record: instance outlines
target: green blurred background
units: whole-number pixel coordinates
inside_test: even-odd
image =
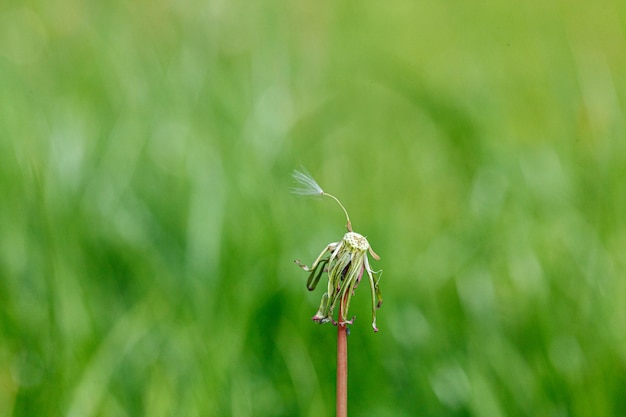
[[[626,3],[619,1],[371,1],[109,1],[4,1],[0,14],[0,416],[334,416],[335,327],[312,323],[322,291],[306,292],[306,276],[292,260],[312,261],[323,247],[344,234],[344,216],[332,201],[289,195],[290,171],[303,165],[348,207],[355,229],[366,236],[383,259],[372,266],[385,271],[380,284],[385,302],[378,315],[379,334],[371,332],[368,287],[358,289],[351,311],[357,315],[349,340],[349,410],[353,416],[626,416],[626,121]]]

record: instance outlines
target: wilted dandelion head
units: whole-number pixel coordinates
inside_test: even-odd
[[[301,268],[310,273],[307,283],[307,287],[310,291],[315,289],[323,273],[327,273],[329,278],[327,292],[323,294],[319,309],[313,317],[314,321],[321,323],[331,322],[343,325],[351,323],[353,319],[347,320],[351,297],[361,280],[364,272],[366,272],[369,280],[372,297],[372,312],[373,318],[372,325],[375,331],[378,331],[376,324],[376,311],[382,303],[382,298],[378,284],[381,272],[375,272],[371,269],[367,253],[377,260],[381,259],[372,249],[367,239],[360,234],[353,231],[347,211],[338,199],[332,195],[325,192],[307,171],[303,169],[294,171],[293,176],[298,185],[290,190],[297,195],[324,195],[330,197],[338,203],[346,215],[348,231],[340,241],[328,244],[310,267],[295,261]],[[334,310],[339,305],[338,319],[334,320]],[[378,273],[378,280],[373,278]]]

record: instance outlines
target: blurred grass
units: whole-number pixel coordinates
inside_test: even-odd
[[[110,2],[101,5],[67,0],[52,3],[8,1],[0,6],[0,349],[0,415],[123,416],[127,415],[256,416],[333,415],[335,329],[311,324],[321,293],[306,293],[304,275],[292,263],[292,259],[312,260],[323,246],[343,235],[342,214],[329,202],[289,196],[290,170],[304,164],[327,190],[340,197],[350,212],[356,230],[366,235],[383,259],[374,266],[385,270],[381,285],[385,303],[379,314],[379,335],[370,333],[367,289],[360,290],[353,308],[358,316],[350,338],[350,411],[355,416],[613,416],[626,414],[625,260],[626,244],[625,36],[626,8],[620,1],[581,2],[396,2],[392,7],[374,2]]]

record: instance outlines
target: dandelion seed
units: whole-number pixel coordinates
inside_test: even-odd
[[[308,172],[306,169],[302,168],[302,171],[294,170],[292,177],[298,182],[299,186],[290,188],[292,193],[300,195],[321,195],[329,197],[335,201],[342,209],[346,217],[348,231],[352,232],[352,226],[347,211],[340,201],[334,196],[325,192]]]
[[[323,195],[324,191],[308,172],[303,167],[302,171],[294,170],[292,175],[294,179],[298,185],[291,188],[291,193],[299,195]]]

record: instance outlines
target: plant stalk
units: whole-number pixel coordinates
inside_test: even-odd
[[[348,375],[347,360],[347,328],[346,324],[338,323],[337,356],[337,370],[336,413],[336,417],[347,417],[347,379]],[[343,312],[340,307],[340,321],[343,320]]]

